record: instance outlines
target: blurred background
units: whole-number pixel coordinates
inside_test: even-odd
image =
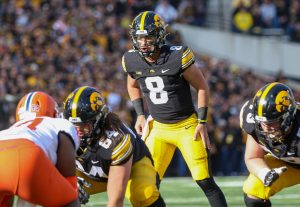
[[[214,147],[212,151],[213,174],[218,175],[243,175],[247,173],[243,159],[245,136],[239,127],[239,111],[244,102],[253,96],[257,90],[268,82],[281,81],[290,86],[295,92],[296,100],[300,101],[300,75],[299,70],[300,48],[300,0],[162,0],[156,1],[138,0],[0,0],[0,130],[8,127],[14,122],[16,103],[26,93],[37,90],[44,91],[55,97],[61,107],[68,93],[80,86],[87,85],[98,88],[103,94],[111,110],[117,113],[129,126],[134,126],[136,116],[126,91],[126,74],[122,71],[121,58],[124,52],[132,48],[129,33],[129,25],[135,16],[142,11],[149,10],[157,12],[168,25],[167,43],[174,45],[188,45],[196,54],[196,64],[203,72],[210,86],[209,122],[208,124],[210,137]],[[177,152],[165,176],[190,176],[189,172],[179,152]]]

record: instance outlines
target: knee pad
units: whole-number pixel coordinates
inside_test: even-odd
[[[244,201],[247,207],[271,207],[271,203],[270,200],[265,200],[261,199],[257,198],[259,199],[255,199],[248,197],[245,193],[244,196]]]
[[[161,194],[159,197],[154,203],[147,207],[165,207],[166,205],[162,197],[161,198]]]

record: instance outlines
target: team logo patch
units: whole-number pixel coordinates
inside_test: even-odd
[[[39,112],[40,110],[40,106],[35,104],[32,104],[31,107],[31,111],[34,112]]]
[[[289,97],[289,93],[286,91],[280,91],[277,95],[275,101],[276,105],[276,109],[278,112],[282,112],[286,110],[287,108],[291,103],[291,101]]]
[[[155,15],[154,18],[155,26],[158,27],[160,26],[160,17],[157,15]]]
[[[98,111],[99,109],[103,104],[102,98],[101,97],[99,93],[95,92],[93,92],[90,97],[90,101],[92,110],[94,111]]]

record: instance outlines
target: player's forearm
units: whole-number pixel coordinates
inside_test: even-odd
[[[124,196],[123,198],[109,198],[107,205],[107,207],[123,207],[124,200]]]
[[[208,91],[206,90],[198,90],[198,108],[203,107],[207,107],[208,105],[208,99],[209,101],[208,95]]]
[[[124,182],[120,181],[119,182],[116,180],[115,181],[113,185],[110,185],[113,183],[108,183],[107,190],[108,200],[107,207],[123,207],[124,200],[125,196],[125,193],[126,185],[121,184]],[[117,179],[118,178],[115,178],[113,179]],[[111,179],[110,177],[109,179]]]
[[[265,159],[259,158],[250,158],[252,159],[247,159],[246,158],[245,163],[249,172],[256,176],[258,176],[259,173],[261,169],[265,168],[269,168],[264,160]]]

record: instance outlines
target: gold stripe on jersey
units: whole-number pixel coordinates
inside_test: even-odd
[[[142,14],[140,26],[140,30],[144,30],[145,23],[145,19],[148,13],[148,12],[149,11],[145,12]]]
[[[127,71],[125,63],[125,56],[123,54],[122,61],[122,67],[124,72],[128,72]]]
[[[194,55],[192,51],[188,48],[187,49],[187,50],[183,52],[182,59],[182,68],[183,70],[189,67],[193,62],[195,58],[194,59]]]
[[[266,87],[262,94],[258,104],[258,116],[262,116],[263,112],[263,105],[265,102],[266,101],[265,98],[268,94],[269,92],[273,87],[273,86],[277,84],[276,81],[275,83],[271,83],[270,85]]]
[[[84,87],[80,87],[77,91],[74,97],[72,104],[72,112],[71,116],[72,118],[76,118],[77,116],[77,106],[79,98],[83,91],[87,86],[82,86]]]
[[[114,148],[112,155],[112,165],[115,165],[120,163],[124,160],[130,155],[132,151],[131,137],[128,133],[123,140]]]

